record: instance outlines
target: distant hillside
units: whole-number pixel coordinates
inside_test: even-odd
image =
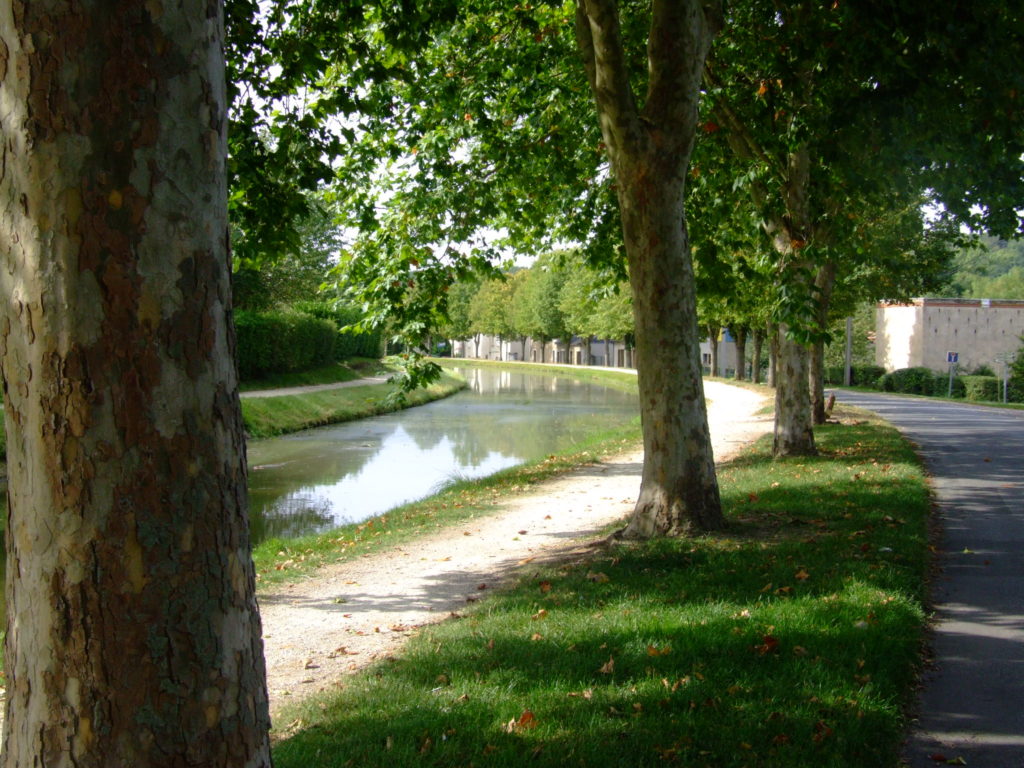
[[[1024,240],[1008,241],[987,237],[983,239],[982,247],[962,250],[955,258],[956,269],[951,285],[951,295],[968,298],[1024,299]]]

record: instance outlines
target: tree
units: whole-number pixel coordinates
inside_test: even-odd
[[[820,339],[821,309],[827,306],[837,263],[856,258],[842,247],[850,237],[849,207],[880,209],[930,188],[962,219],[1006,231],[1018,228],[1024,142],[1020,111],[1016,106],[1018,78],[1004,87],[990,88],[991,71],[1018,71],[1020,4],[985,3],[936,5],[932,3],[806,3],[783,5],[765,0],[751,0],[730,8],[729,24],[707,68],[708,116],[703,129],[744,164],[726,179],[734,188],[748,192],[775,250],[779,297],[776,314],[783,327],[777,376],[775,448],[778,455],[813,453],[808,376],[809,343]]]
[[[503,276],[485,281],[470,301],[469,311],[471,324],[476,332],[497,337],[500,341],[511,337],[516,333],[513,321],[514,295],[513,286],[508,277]]]
[[[547,362],[546,348],[548,343],[555,339],[564,338],[568,335],[564,316],[559,303],[560,291],[564,279],[562,272],[557,263],[557,257],[551,254],[540,257],[527,272],[527,277],[524,284],[516,294],[515,323],[521,330],[535,341],[541,341],[541,362]]]
[[[653,0],[647,47],[646,93],[641,103],[631,81],[631,63],[623,38],[617,4],[609,0],[578,0],[576,11],[577,41],[597,108],[600,127],[614,176],[636,326],[636,359],[643,428],[645,456],[640,493],[633,516],[621,536],[643,538],[719,528],[724,524],[710,443],[701,375],[694,275],[684,212],[685,178],[696,132],[701,72],[713,37],[722,24],[722,5],[691,0]]]
[[[201,765],[269,766],[267,694],[249,543],[243,435],[234,362],[225,189],[226,112],[220,3],[214,0],[161,4],[35,1],[0,6],[0,84],[3,160],[0,164],[0,205],[5,305],[2,342],[10,506],[6,533],[8,617],[6,648],[7,693],[3,763],[7,766]]]

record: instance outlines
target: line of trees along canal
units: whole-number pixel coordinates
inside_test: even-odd
[[[0,196],[4,305],[2,357],[9,464],[7,693],[4,765],[270,765],[266,697],[246,521],[244,450],[233,359],[228,233],[232,231],[236,262],[251,264],[297,247],[312,189],[328,187],[347,225],[359,231],[338,270],[375,312],[408,339],[430,335],[443,317],[448,286],[475,270],[486,272],[500,245],[480,240],[487,227],[505,232],[517,247],[548,251],[558,242],[580,243],[588,261],[629,276],[646,455],[641,493],[627,536],[675,535],[722,526],[700,377],[696,278],[734,277],[765,292],[781,328],[776,450],[781,455],[813,452],[807,362],[842,277],[893,272],[875,235],[893,211],[917,211],[924,192],[960,221],[1006,235],[1020,232],[1022,129],[1021,10],[1018,2],[730,3],[690,0],[509,4],[483,0],[227,3],[227,37],[218,0],[159,3],[35,0],[0,5],[0,94],[3,98]]]

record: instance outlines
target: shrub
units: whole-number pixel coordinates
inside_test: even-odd
[[[296,304],[295,309],[318,318],[332,321],[338,330],[335,346],[335,359],[354,357],[380,358],[383,352],[383,333],[377,329],[371,331],[361,332],[345,329],[363,319],[364,313],[355,306],[340,303],[311,301]]]
[[[885,375],[885,370],[882,366],[863,364],[856,364],[851,366],[851,385],[870,387],[875,386],[880,376]],[[844,375],[845,371],[843,365],[826,366],[825,373],[825,383],[829,385],[840,386],[844,384]]]
[[[962,377],[966,399],[974,401],[997,401],[1001,399],[1000,381],[997,377],[984,375],[970,375]]]
[[[235,313],[237,336],[239,376],[243,379],[251,379],[270,373],[298,371],[330,363],[335,359],[337,331],[334,323],[302,313],[281,311],[259,312],[241,310]]]
[[[930,369],[922,367],[914,367],[895,370],[880,377],[881,389],[892,392],[928,395],[936,394],[937,374]]]

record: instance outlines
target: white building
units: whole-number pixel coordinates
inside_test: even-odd
[[[904,304],[882,303],[876,307],[876,362],[888,371],[919,366],[939,371],[948,370],[948,354],[955,353],[961,370],[970,371],[984,364],[1000,374],[1001,360],[1016,354],[1022,345],[1021,338],[1024,333],[1024,301],[989,299],[936,299],[920,298]]]

